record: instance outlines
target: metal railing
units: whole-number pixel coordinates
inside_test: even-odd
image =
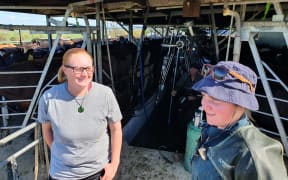
[[[41,134],[39,130],[40,128],[39,124],[35,122],[34,122],[23,128],[18,130],[11,134],[1,139],[0,140],[0,148],[4,148],[5,145],[14,140],[18,137],[27,133],[33,129],[34,129],[34,141],[26,145],[21,149],[19,150],[0,162],[0,169],[6,166],[7,168],[7,173],[8,179],[18,180],[19,178],[18,166],[17,162],[17,158],[21,156],[25,153],[33,148],[34,148],[35,153],[34,154],[35,159],[34,160],[34,180],[38,180],[39,171],[39,157],[41,158],[40,159],[44,159],[40,157],[40,156],[44,157],[42,153],[40,152],[44,152],[46,153],[44,154],[48,154],[47,148],[44,148],[44,151],[41,151],[40,145],[42,141]],[[45,162],[49,162],[48,156],[46,155],[45,155]],[[46,168],[47,173],[46,176],[48,175],[48,170],[46,166]],[[21,166],[26,166],[29,164],[25,164]],[[44,164],[44,162],[41,162],[40,164]],[[44,144],[42,145],[46,146],[48,145]],[[30,163],[29,166],[31,165]]]

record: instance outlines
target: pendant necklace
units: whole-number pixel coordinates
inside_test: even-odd
[[[84,109],[83,104],[86,97],[86,95],[81,99],[81,103],[75,98],[76,103],[79,105],[78,110],[79,114],[80,113],[84,112]]]
[[[86,98],[88,94],[89,90],[90,90],[92,85],[91,82],[90,82],[88,86],[88,89],[85,94],[83,98],[79,99],[81,98],[77,99],[76,96],[74,100],[75,100],[75,101],[78,105],[78,110],[77,108],[78,113],[83,113],[85,109],[84,109],[83,105]],[[81,100],[81,104],[80,102]]]

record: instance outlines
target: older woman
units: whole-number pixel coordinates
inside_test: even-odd
[[[193,86],[193,89],[202,92],[202,106],[206,114],[207,123],[203,125],[201,137],[199,140],[197,149],[192,158],[191,164],[192,170],[192,179],[210,180],[227,179],[248,180],[246,179],[271,180],[287,179],[287,174],[283,159],[283,149],[281,143],[263,134],[250,122],[244,110],[258,110],[258,103],[255,95],[255,91],[257,80],[257,76],[250,68],[235,62],[227,61],[225,62],[220,62],[214,66],[210,65],[205,65],[202,70],[205,77]]]
[[[68,50],[64,55],[62,63],[58,73],[58,80],[61,84],[55,86],[46,91],[42,96],[39,102],[38,115],[38,120],[42,125],[43,136],[45,141],[51,149],[50,180],[58,179],[61,180],[83,179],[88,180],[97,180],[100,178],[106,180],[111,180],[115,176],[120,160],[120,155],[122,140],[122,133],[121,122],[122,116],[117,102],[110,88],[92,81],[94,69],[92,58],[84,49],[78,48]]]

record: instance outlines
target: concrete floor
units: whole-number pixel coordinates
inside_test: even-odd
[[[185,170],[183,164],[184,160],[183,158],[183,154],[176,154],[172,152],[162,151],[151,149],[124,145],[122,149],[121,157],[121,161],[115,180],[190,180],[191,176],[189,172]]]
[[[162,151],[152,149],[123,145],[121,155],[121,162],[116,176],[113,180],[190,180],[191,178],[189,173],[184,169],[183,162],[183,154],[176,154],[172,152]],[[33,168],[34,170],[34,151],[30,150],[17,159],[18,168],[18,174],[21,180],[29,180],[34,179]],[[26,145],[32,141],[29,133],[18,138],[11,143],[3,147],[0,147],[0,162],[6,158],[13,153],[22,148]],[[41,166],[39,170],[38,180],[45,180],[46,174],[45,167]],[[7,180],[7,168],[0,168],[0,180]]]
[[[120,165],[118,171],[114,180],[191,180],[191,174],[184,169],[183,161],[184,163],[183,154],[176,154],[176,153],[159,150],[125,145],[123,145],[121,155],[121,160]],[[21,180],[30,180],[34,177],[33,173],[34,161],[34,151],[32,150],[25,153],[21,157],[17,159],[18,167],[18,172]],[[29,135],[25,135],[14,141],[10,144],[4,147],[0,147],[0,160],[4,159],[12,153],[18,150],[26,144],[31,141]],[[0,180],[7,180],[6,168],[0,168]],[[38,180],[45,180],[44,175],[40,173]],[[285,157],[285,162],[287,168],[288,166],[287,157]],[[43,169],[42,172],[46,172]]]

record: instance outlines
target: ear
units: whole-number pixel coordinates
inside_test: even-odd
[[[64,74],[66,75],[67,73],[67,68],[64,67],[64,65],[61,65],[61,68]]]
[[[241,116],[245,113],[246,109],[247,108],[241,107],[243,106],[236,105],[236,110],[234,111],[238,112],[236,113],[241,115]]]

